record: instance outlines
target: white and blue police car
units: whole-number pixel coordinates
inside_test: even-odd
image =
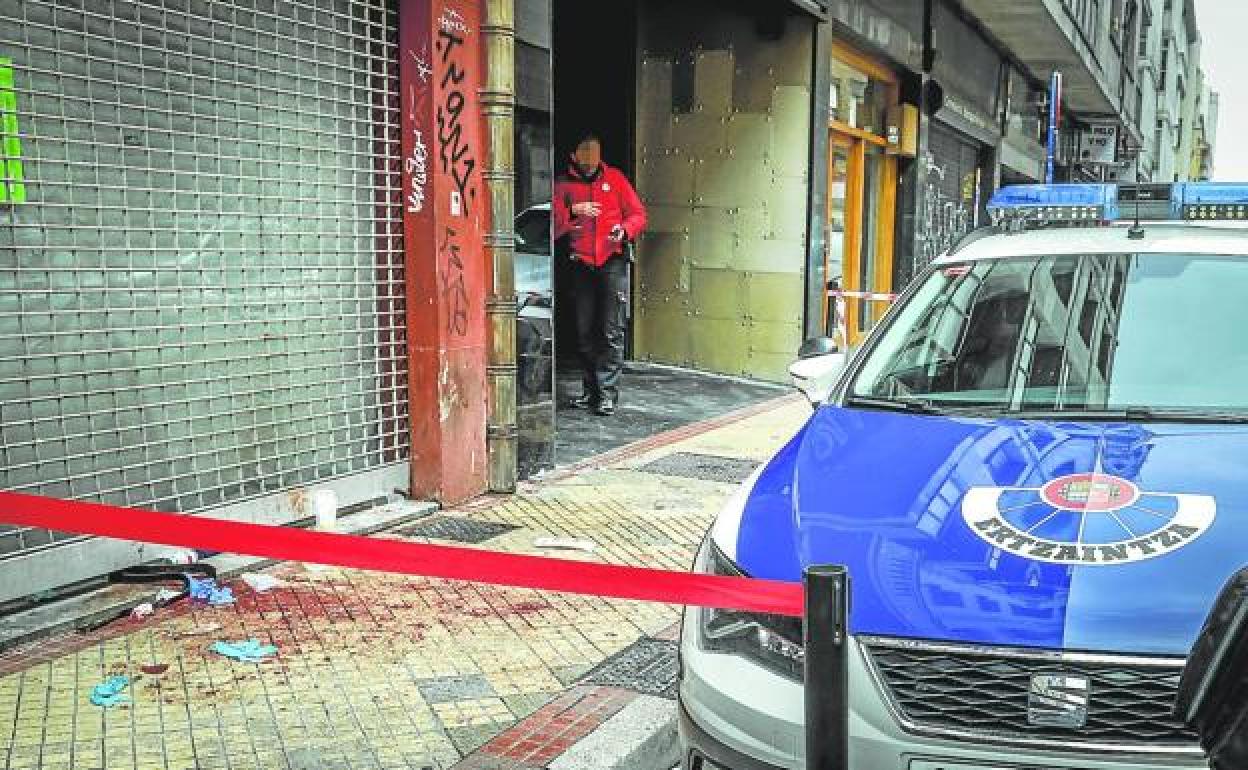
[[[817,407],[803,429],[740,489],[716,520],[696,561],[698,571],[798,582],[809,565],[844,564],[851,576],[849,703],[850,766],[854,770],[1153,770],[1208,767],[1194,734],[1171,715],[1183,663],[1220,588],[1248,559],[1248,232],[1223,223],[1248,219],[1248,186],[1194,183],[1159,186],[1065,185],[1004,188],[989,205],[995,225],[969,235],[916,280],[854,355],[825,354],[796,362],[793,376]],[[679,697],[685,770],[768,770],[804,767],[802,621],[756,614],[689,609],[683,622]]]

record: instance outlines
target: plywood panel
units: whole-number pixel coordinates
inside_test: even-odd
[[[638,250],[636,266],[638,282],[643,292],[677,293],[687,293],[689,289],[689,260],[688,253],[689,237],[683,234],[653,233],[644,236]]]
[[[639,190],[652,209],[652,232],[668,237],[642,247],[639,270],[647,289],[639,300],[637,345],[640,356],[669,363],[783,381],[800,339],[804,277],[808,184],[806,177],[810,140],[810,89],[814,24],[789,23],[781,40],[760,39],[749,17],[706,0],[682,3],[650,3],[644,18],[638,149],[646,167],[639,171]],[[693,64],[692,113],[672,114],[673,63],[683,59]]]
[[[804,240],[806,235],[809,191],[806,175],[790,176],[774,175],[766,192],[766,208],[770,215],[771,232],[769,237],[786,240]]]
[[[672,147],[684,153],[698,157],[703,157],[724,146],[726,139],[726,125],[724,113],[700,112],[678,114],[673,117],[672,136]]]
[[[695,57],[695,79],[694,102],[698,109],[708,114],[725,115],[730,112],[732,105],[732,94],[735,65],[735,58],[732,50],[709,50],[699,52]]]
[[[748,367],[749,351],[747,343],[748,335],[748,328],[745,322],[740,320],[708,319],[696,319],[691,329],[690,341],[692,354],[696,367],[726,374],[741,375]]]
[[[650,233],[688,233],[689,227],[689,221],[692,216],[692,207],[688,205],[678,205],[656,204],[647,201],[647,212],[648,222],[646,230]]]
[[[677,365],[687,365],[691,362],[690,339],[690,312],[687,302],[677,297],[666,295],[645,294],[641,298],[640,306],[636,317],[638,349],[644,359]]]
[[[738,222],[736,212],[732,209],[699,207],[694,209],[689,231],[690,235],[689,252],[693,266],[700,268],[727,268],[733,265],[736,248]]]
[[[673,61],[670,57],[645,57],[641,65],[638,98],[639,103],[638,122],[638,144],[642,153],[663,151],[670,148],[672,141],[672,83]]]
[[[695,320],[699,318],[738,319],[743,315],[743,311],[746,306],[746,295],[744,285],[745,276],[738,271],[725,269],[706,269],[694,268],[691,272],[691,299]]]
[[[734,208],[736,223],[736,234],[742,239],[765,238],[772,232],[770,212],[764,207],[742,206]]]
[[[750,354],[747,363],[746,376],[762,380],[780,383],[787,383],[792,380],[788,373],[788,368],[795,358],[795,354],[769,353],[755,351]]]
[[[726,148],[738,156],[762,164],[768,164],[770,156],[772,133],[768,117],[765,113],[753,114],[737,113],[729,116],[725,126]]]
[[[803,317],[804,281],[802,274],[792,273],[748,273],[745,283],[746,301],[744,305],[749,316],[754,320],[800,323]]]
[[[774,89],[771,108],[772,120],[772,140],[770,157],[779,174],[800,175],[805,173],[809,164],[811,95],[807,88],[798,86],[779,86]]]
[[[750,352],[779,355],[795,359],[802,340],[802,328],[801,323],[767,322],[754,320],[750,322],[747,327]]]
[[[648,153],[643,156],[638,171],[638,184],[644,201],[648,204],[671,205],[693,205],[693,195],[694,157],[673,151],[667,151],[660,153]]]
[[[736,252],[732,265],[735,269],[752,273],[778,273],[799,274],[805,266],[805,242],[801,240],[779,240],[767,238],[740,238],[736,245]]]
[[[720,150],[700,158],[694,169],[694,192],[696,204],[700,206],[735,207],[752,208],[764,203],[766,194],[772,183],[772,175],[767,167],[749,159]]]
[[[738,74],[738,86],[744,79],[765,80],[775,85],[809,85],[811,80],[813,53],[813,25],[792,25],[786,32],[784,40],[779,43],[763,40],[755,36],[740,40],[735,49]],[[749,78],[742,78],[743,73]]]

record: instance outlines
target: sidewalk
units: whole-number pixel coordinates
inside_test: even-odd
[[[235,580],[236,605],[219,609],[183,603],[144,621],[126,620],[91,634],[56,637],[0,655],[0,769],[166,768],[291,768],[428,768],[464,770],[603,767],[604,738],[593,731],[609,721],[625,729],[662,721],[669,712],[675,675],[674,636],[680,609],[667,606],[288,564],[266,570],[286,584],[261,595]],[[612,453],[525,487],[513,497],[487,499],[418,522],[388,536],[685,570],[709,522],[736,482],[783,443],[810,413],[804,401],[791,396],[748,415],[688,428]],[[261,664],[234,663],[208,650],[213,641],[254,638],[278,646],[277,658]],[[132,704],[105,709],[90,704],[90,689],[114,674],[130,676]],[[543,538],[587,542],[593,551],[539,548]]]

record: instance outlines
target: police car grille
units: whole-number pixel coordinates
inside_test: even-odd
[[[1114,661],[1111,657],[1085,661],[1051,660],[1021,655],[877,644],[866,645],[876,672],[900,714],[914,728],[998,737],[1095,744],[1109,748],[1142,747],[1197,751],[1197,735],[1173,719],[1171,714],[1181,673],[1179,666]],[[1035,726],[1028,723],[1028,697],[1032,674],[1056,673],[1086,676],[1091,684],[1087,724],[1082,728],[1068,729]]]

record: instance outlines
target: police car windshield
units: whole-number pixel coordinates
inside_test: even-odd
[[[943,266],[933,272],[899,312],[867,358],[849,393],[851,397],[921,403],[939,408],[1016,412],[1104,413],[1119,410],[1143,414],[1215,413],[1248,416],[1248,341],[1248,258],[1176,254],[1105,254],[998,259]]]

